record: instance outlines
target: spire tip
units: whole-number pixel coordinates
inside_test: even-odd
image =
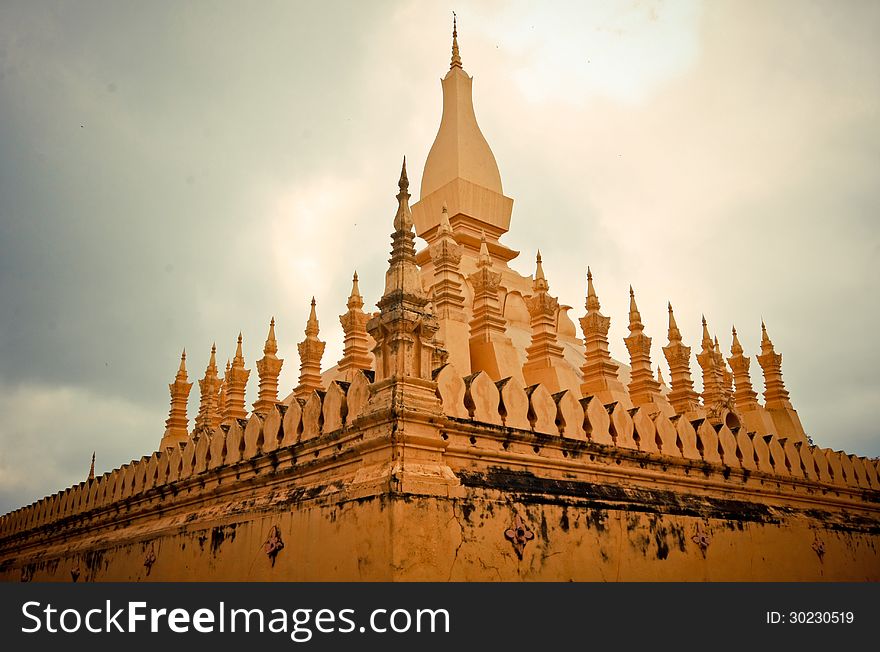
[[[459,48],[457,40],[457,17],[454,11],[453,13],[453,24],[452,47],[452,55],[450,65],[450,71],[454,68],[462,69],[462,62],[459,51]]]

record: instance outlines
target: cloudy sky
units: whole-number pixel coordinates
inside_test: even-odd
[[[315,294],[330,365],[343,348],[338,320],[356,267],[368,302],[377,301],[386,264],[400,158],[407,154],[414,189],[440,120],[440,78],[448,68],[451,8],[457,10],[464,67],[475,79],[476,112],[515,205],[508,245],[524,253],[512,265],[528,275],[539,245],[552,291],[581,314],[586,264],[591,265],[604,311],[612,317],[612,354],[625,360],[627,286],[634,285],[657,363],[665,340],[666,300],[672,300],[685,340],[697,348],[702,312],[726,349],[733,323],[747,352],[756,352],[762,315],[784,360],[785,379],[805,427],[818,444],[870,456],[880,455],[878,315],[880,218],[880,3],[868,1],[556,2],[259,2],[4,2],[0,13],[0,513],[84,479],[94,449],[99,473],[155,450],[163,431],[171,382],[182,346],[187,348],[191,380],[202,375],[213,340],[224,363],[241,329],[249,368],[260,355],[270,316],[277,318],[284,393],[297,383],[297,355],[310,299]],[[193,416],[199,395],[195,386],[189,404]],[[256,397],[254,369],[248,403]]]

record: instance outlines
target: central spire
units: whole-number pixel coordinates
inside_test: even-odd
[[[443,112],[438,133],[427,159],[421,185],[421,199],[457,178],[461,178],[498,193],[502,193],[501,179],[495,158],[477,123],[473,104],[472,89],[473,79],[463,70],[457,38],[457,25],[454,19],[452,55],[449,71],[442,80],[443,96]]]
[[[443,109],[439,129],[427,158],[422,176],[419,201],[413,207],[414,220],[417,234],[432,244],[438,235],[440,210],[444,203],[448,206],[451,225],[459,243],[470,249],[475,258],[479,249],[480,235],[484,230],[492,256],[507,261],[517,254],[498,244],[498,238],[509,229],[512,201],[503,195],[502,182],[496,159],[477,122],[473,102],[473,79],[463,69],[458,42],[457,19],[454,15],[451,59],[449,69],[441,82],[443,94]]]

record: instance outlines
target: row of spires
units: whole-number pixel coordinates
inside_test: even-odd
[[[716,337],[710,336],[707,320],[702,316],[702,350],[696,356],[703,373],[702,407],[722,406],[748,412],[758,407],[757,395],[752,386],[749,373],[750,359],[744,355],[735,327],[732,328],[731,356],[725,360]],[[591,271],[588,266],[587,279],[586,313],[580,320],[585,344],[585,362],[581,369],[583,376],[581,388],[584,395],[624,389],[618,378],[617,366],[609,353],[607,336],[611,319],[602,314]],[[632,286],[629,286],[629,335],[623,339],[629,353],[631,370],[628,394],[634,406],[658,403],[661,395],[662,374],[658,366],[655,379],[651,361],[651,338],[646,335]],[[561,351],[550,323],[556,312],[556,300],[548,295],[549,285],[543,271],[540,250],[536,258],[536,269],[533,286],[534,295],[526,299],[531,318],[532,344],[527,350],[529,362],[538,363],[561,357]],[[690,347],[684,345],[674,314],[672,304],[668,303],[668,344],[662,349],[670,369],[670,389],[667,399],[677,414],[683,414],[699,408],[701,396],[694,390],[690,369]],[[776,352],[762,319],[761,352],[757,359],[764,373],[765,385],[765,407],[770,408],[792,408],[782,377],[781,366],[782,355]]]
[[[251,370],[245,368],[245,361],[242,349],[242,333],[238,334],[235,356],[231,361],[227,360],[225,374],[220,378],[216,358],[216,343],[212,346],[209,360],[203,378],[199,380],[200,402],[194,426],[193,434],[214,430],[218,426],[236,419],[246,419],[245,392]],[[372,368],[365,325],[370,316],[362,311],[364,303],[358,287],[358,278],[355,272],[347,305],[348,311],[340,317],[345,336],[345,347],[337,368],[342,371]],[[321,376],[321,361],[326,343],[320,340],[315,298],[313,296],[305,331],[305,339],[297,345],[301,364],[299,382],[294,391],[295,396],[303,397],[322,387]],[[268,333],[263,350],[263,357],[256,362],[259,379],[258,397],[253,406],[253,413],[266,414],[278,401],[278,380],[284,360],[279,358],[274,316],[270,321]],[[186,440],[189,435],[187,412],[188,399],[193,383],[187,381],[186,352],[184,348],[175,380],[170,384],[171,406],[161,447],[167,447]]]
[[[445,351],[432,335],[437,329],[435,317],[462,315],[465,301],[458,269],[462,249],[453,236],[446,207],[442,210],[438,239],[431,247],[435,279],[429,298],[424,292],[415,259],[413,226],[404,158],[399,184],[398,203],[384,295],[377,304],[381,312],[375,316],[365,313],[355,272],[345,314],[339,316],[344,333],[344,351],[337,367],[342,375],[373,368],[368,331],[376,341],[376,381],[390,376],[430,378],[432,368],[445,360]],[[690,369],[690,348],[683,343],[670,302],[669,306],[668,344],[662,349],[670,369],[670,392],[662,398],[660,368],[654,377],[651,360],[651,338],[645,334],[634,292],[630,286],[629,334],[624,340],[630,356],[631,374],[627,395],[634,406],[668,404],[681,415],[700,408],[700,395],[694,390]],[[734,327],[730,357],[725,360],[703,317],[702,351],[696,355],[703,374],[702,407],[706,409],[733,408],[746,412],[759,407],[749,374],[749,357],[745,357]],[[210,359],[203,378],[199,382],[201,398],[193,434],[209,431],[234,419],[246,419],[245,390],[249,375],[242,352],[242,337],[239,333],[235,355],[221,380],[216,363],[216,346],[212,346]],[[526,350],[527,360],[521,371],[529,385],[548,370],[565,368],[563,349],[557,338],[558,299],[551,296],[538,251],[532,294],[525,299],[531,320],[532,340]],[[584,334],[585,356],[580,387],[583,396],[597,394],[624,395],[624,388],[608,349],[609,318],[601,313],[591,270],[587,270],[586,314],[579,320]],[[470,335],[470,348],[497,342],[509,346],[499,293],[501,274],[496,272],[483,233],[476,271],[467,277],[474,290]],[[301,399],[322,388],[321,361],[326,343],[320,340],[315,301],[313,297],[304,340],[298,344],[301,374],[293,395]],[[413,369],[413,361],[383,346],[395,337],[395,327],[382,317],[400,307],[422,315],[419,327],[429,335],[420,345],[431,355],[417,355],[421,369]],[[278,402],[278,379],[284,359],[279,358],[273,317],[258,367],[259,395],[253,406],[254,413],[265,413]],[[170,383],[171,405],[162,447],[185,441],[188,436],[187,403],[192,384],[187,379],[185,349],[174,382]],[[791,408],[781,374],[781,355],[776,353],[762,320],[761,354],[757,356],[765,377],[765,407]],[[482,369],[492,377],[500,374],[497,369]]]

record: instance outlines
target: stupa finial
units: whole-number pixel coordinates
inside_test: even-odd
[[[588,265],[587,276],[587,293],[585,306],[588,313],[594,313],[600,311],[600,304],[594,288],[592,275],[590,267]]]
[[[668,312],[669,316],[668,329],[668,339],[670,343],[681,342],[682,338],[681,334],[676,322],[671,302],[668,302]]]
[[[409,206],[409,201],[410,195],[408,191],[409,184],[406,171],[406,160],[404,155],[400,178],[398,184],[399,188],[399,192],[396,196],[399,203],[398,209],[394,221],[394,225],[395,231],[411,231],[413,222],[411,210]]]
[[[244,361],[242,347],[242,333],[240,332],[237,339],[237,346],[235,355],[233,359],[233,364],[240,362],[243,367]]]
[[[452,231],[451,225],[449,220],[448,211],[448,207],[445,201],[442,206],[440,222],[439,223],[439,229],[441,233],[451,233]]]
[[[178,372],[176,379],[185,381],[187,379],[186,368],[186,353],[185,348],[182,351]]]
[[[629,309],[630,331],[638,331],[642,330],[641,316],[637,306],[632,285],[629,286],[630,305]]]
[[[743,353],[743,349],[738,339],[737,331],[734,325],[732,328],[732,335],[731,354],[736,355],[740,355]]]
[[[450,66],[450,70],[453,68],[457,68],[462,69],[462,61],[460,56],[457,38],[457,17],[454,11],[453,13],[453,23],[452,46],[452,54]]]
[[[488,248],[485,233],[485,231],[481,231],[481,238],[479,259],[479,263],[477,263],[481,266],[487,264],[491,266],[491,259]]]

